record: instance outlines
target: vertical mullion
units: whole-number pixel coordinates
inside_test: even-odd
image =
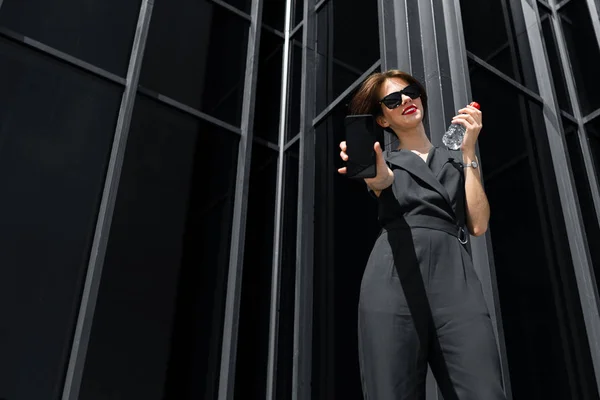
[[[500,299],[497,285],[495,264],[492,252],[492,241],[490,232],[481,237],[472,237],[471,246],[473,262],[478,268],[484,290],[483,290],[497,340],[497,345],[500,357],[500,364],[505,394],[508,400],[512,400],[512,392],[503,325],[501,316]],[[452,93],[454,105],[467,104],[471,95],[471,87],[462,19],[459,1],[444,7],[444,15],[447,39],[447,44],[452,86]],[[482,165],[482,181],[485,182],[485,177]],[[479,150],[477,145],[477,154],[479,157]]]
[[[260,38],[263,0],[253,0],[252,4],[247,51],[241,123],[241,128],[236,175],[236,184],[233,211],[232,230],[224,321],[218,396],[219,400],[231,400],[234,396],[238,332],[246,228],[247,198],[248,197],[253,137],[253,122],[254,118]]]
[[[95,309],[112,221],[123,163],[139,78],[153,7],[154,0],[143,0],[140,9],[139,17],[128,68],[125,87],[120,108],[106,177],[86,276],[65,380],[62,396],[62,400],[77,400],[79,395]]]
[[[304,26],[303,35],[300,116],[298,204],[296,254],[294,321],[294,340],[292,390],[292,400],[309,400],[311,396],[313,317],[314,218],[315,160],[315,132],[312,122],[316,113],[315,107],[316,89],[315,83],[316,75],[316,51],[315,46],[316,0],[304,0]]]
[[[584,117],[582,114],[576,88],[574,75],[570,64],[567,46],[557,10],[555,4],[550,4],[553,8],[552,17],[552,23],[558,49],[558,51],[564,73],[569,99],[573,107],[573,115],[577,121],[578,128],[577,133],[580,147],[590,189],[598,223],[600,226],[600,191],[598,175],[600,171],[596,171],[593,158],[592,153],[587,137],[585,125],[583,121]]]
[[[591,149],[587,137],[586,130],[577,94],[574,75],[570,66],[569,56],[559,15],[555,4],[551,4],[553,8],[552,17],[552,22],[555,34],[559,55],[564,73],[569,99],[573,107],[573,115],[577,121],[578,128],[577,133],[580,147],[582,151],[582,155],[592,196],[595,211],[598,224],[600,224],[600,196],[599,177],[600,171],[596,171]],[[588,2],[590,11],[594,10],[590,16],[594,27],[600,48],[600,25],[598,13],[593,0]]]
[[[600,385],[600,321],[598,297],[590,255],[572,172],[569,165],[565,140],[560,130],[561,123],[559,110],[552,91],[552,80],[547,58],[544,51],[543,41],[535,7],[526,0],[521,0],[525,22],[527,38],[532,52],[535,74],[542,99],[544,100],[544,118],[550,151],[555,173],[567,236],[572,258],[586,330],[596,381],[596,385]]]
[[[285,144],[288,115],[288,102],[289,98],[290,72],[292,16],[291,7],[292,0],[286,0],[285,13],[284,39],[282,69],[281,96],[278,153],[275,214],[271,290],[271,295],[268,351],[266,400],[271,400],[275,398],[276,394],[277,355],[278,345],[280,289],[281,271],[281,250],[282,242],[281,238],[282,222],[282,217],[284,210],[283,198],[285,169]]]
[[[595,34],[598,46],[600,49],[600,5],[598,0],[587,0],[587,3],[590,14],[590,16]],[[0,3],[1,6],[1,0]]]

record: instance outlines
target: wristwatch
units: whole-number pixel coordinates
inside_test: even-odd
[[[478,165],[477,161],[472,161],[469,163],[463,163],[463,166],[464,168],[471,167],[475,169],[476,168],[478,168]]]

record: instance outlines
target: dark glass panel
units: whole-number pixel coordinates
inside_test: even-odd
[[[278,143],[279,124],[280,120],[281,94],[281,83],[283,47],[283,39],[263,29],[261,36],[260,56],[258,69],[254,132],[255,136],[262,138],[276,144]]]
[[[286,0],[263,0],[263,9],[262,22],[266,25],[282,32],[284,31],[285,23],[285,10]]]
[[[600,96],[598,96],[598,89],[600,86],[600,75],[598,72],[598,65],[600,65],[600,51],[597,40],[590,17],[589,10],[585,2],[579,1],[571,1],[559,10],[559,14],[562,25],[567,48],[574,77],[581,109],[585,116],[600,107]]]
[[[211,115],[234,125],[240,124],[246,61],[249,22],[208,0],[172,0],[155,2],[140,80],[142,86]]]
[[[252,0],[222,0],[223,2],[233,6],[239,10],[249,14],[251,12],[251,8]]]
[[[0,399],[59,399],[61,394],[93,238],[122,93],[122,89],[19,45],[0,39],[0,176],[3,190],[0,200],[0,313],[2,320],[0,331]]]
[[[479,1],[475,0],[461,0],[460,2],[466,46],[467,50],[512,78],[522,83],[521,63],[515,43],[511,37],[520,36],[521,32],[514,34],[515,26],[512,15],[512,11],[508,1],[502,0]]]
[[[373,2],[354,2],[339,0],[330,0],[318,11],[317,19],[317,112],[322,110],[380,58],[377,3]]]
[[[266,383],[271,297],[274,236],[274,220],[276,205],[276,181],[278,153],[259,144],[253,143],[249,188],[244,261],[236,368],[235,399],[266,399]]]
[[[302,30],[301,28],[292,39],[291,44],[291,54],[289,68],[290,68],[289,82],[288,111],[287,138],[289,140],[299,134],[300,128],[301,89],[302,79]]]
[[[555,92],[560,109],[565,111],[570,114],[573,114],[572,107],[568,91],[558,50],[550,13],[543,8],[539,7],[543,36],[545,42],[546,52],[548,56],[549,66],[551,70]]]
[[[104,69],[124,77],[126,74],[141,4],[141,0],[126,1],[114,0],[57,0],[53,1],[39,0],[5,0],[0,9],[0,25]]]
[[[587,343],[581,336],[584,326],[571,255],[566,236],[566,230],[554,170],[544,126],[544,119],[541,106],[528,101],[507,83],[479,68],[470,70],[473,96],[481,101],[484,118],[484,127],[479,140],[486,190],[492,211],[490,225],[510,376],[514,398],[579,398],[578,393],[591,390],[595,384],[587,369],[591,368]],[[510,128],[507,129],[506,114],[511,116]],[[550,388],[546,382],[556,382]]]
[[[304,16],[304,1],[302,0],[294,0],[294,25],[298,25],[303,20]]]
[[[296,252],[298,196],[298,179],[299,175],[298,164],[299,145],[295,143],[285,154],[285,168],[284,207],[282,235],[280,307],[279,316],[279,329],[277,378],[277,392],[276,399],[292,399],[292,371],[294,355],[294,329],[296,261]]]
[[[112,398],[160,400],[164,398],[195,399],[208,394],[208,398],[214,398],[217,383],[223,321],[224,300],[229,254],[233,198],[237,160],[238,137],[143,96],[137,97],[110,234],[81,390],[81,397],[89,400]]]
[[[582,215],[590,253],[594,267],[597,282],[600,283],[600,246],[600,228],[598,222],[598,216],[595,209],[591,190],[587,172],[585,166],[578,134],[577,133],[577,125],[569,121],[563,119],[563,126],[565,131],[571,167],[576,186],[579,203]]]
[[[339,142],[344,139],[343,123],[346,112],[345,107],[341,106],[333,111],[332,115],[317,127],[316,138],[314,270],[313,375],[313,399],[362,399],[362,395],[358,364],[357,313],[360,284],[365,265],[379,230],[377,215],[377,202],[368,194],[364,183],[350,180],[336,172],[343,163],[339,157]]]

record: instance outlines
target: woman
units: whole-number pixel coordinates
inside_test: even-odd
[[[359,305],[359,356],[364,398],[377,400],[424,399],[426,371],[429,363],[445,400],[489,400],[504,399],[497,349],[491,321],[467,245],[468,233],[478,236],[486,232],[490,214],[489,205],[482,185],[475,152],[475,144],[482,126],[482,113],[471,105],[461,109],[451,122],[465,126],[466,132],[460,151],[450,151],[444,148],[433,147],[425,132],[423,118],[426,111],[426,94],[422,85],[410,75],[396,70],[371,75],[362,85],[350,104],[352,114],[373,114],[380,126],[393,132],[399,141],[392,144],[395,150],[383,152],[379,143],[375,144],[377,175],[364,181],[377,198],[382,229],[369,258],[362,280]],[[348,161],[346,142],[340,142],[341,159]],[[345,175],[346,167],[338,170]]]

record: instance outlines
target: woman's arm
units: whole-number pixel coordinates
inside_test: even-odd
[[[475,236],[483,235],[487,230],[490,214],[490,207],[482,183],[479,168],[465,167],[465,186],[467,218],[467,226],[470,233]],[[475,152],[475,144],[482,128],[482,115],[481,111],[470,105],[462,109],[458,110],[459,114],[453,118],[452,123],[457,123],[464,126],[466,130],[461,149],[463,153],[463,162],[468,165],[473,161],[478,161]]]
[[[467,227],[470,233],[474,236],[479,236],[484,234],[487,229],[490,216],[490,207],[481,181],[480,168],[465,167],[465,187],[466,199],[467,221]],[[463,162],[470,164],[473,160],[478,162],[474,150],[463,152]]]

